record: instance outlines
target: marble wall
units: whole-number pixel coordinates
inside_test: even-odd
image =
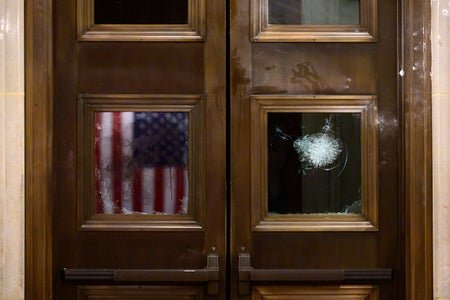
[[[432,0],[432,72],[433,84],[432,88],[433,122],[433,179],[434,185],[433,189],[434,197],[433,213],[434,237],[434,287],[435,299],[444,300],[450,300],[450,0]]]
[[[0,0],[0,7],[0,299],[16,300],[24,298],[24,212],[24,81],[24,32],[23,19],[24,11],[23,0]]]

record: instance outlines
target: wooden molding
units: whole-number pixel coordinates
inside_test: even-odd
[[[30,1],[26,0],[25,5],[25,46],[25,78],[26,82],[25,111],[25,162],[25,274],[25,299],[52,299],[52,293],[52,216],[53,209],[52,202],[53,180],[53,112],[52,91],[53,87],[52,68],[53,55],[52,50],[52,0],[38,0]]]
[[[251,97],[251,127],[252,137],[251,142],[252,156],[251,169],[252,187],[251,191],[252,211],[252,223],[254,230],[259,231],[376,231],[378,226],[378,187],[377,112],[377,100],[375,96],[352,96],[340,95],[336,96],[322,95],[259,95]],[[361,184],[361,190],[362,210],[361,214],[268,214],[268,152],[267,129],[268,116],[270,112],[297,113],[356,113],[360,115]]]
[[[175,297],[188,300],[202,300],[202,288],[195,286],[86,286],[78,286],[78,299],[82,300],[115,298],[118,297],[122,299],[133,299],[135,296],[140,298],[143,296],[148,297],[149,300],[153,297],[161,299],[171,297]]]
[[[108,24],[94,24],[94,0],[78,0],[77,9],[77,30],[78,40],[83,41],[201,41],[205,39],[206,25],[206,0],[188,0],[188,24],[150,24],[146,25]]]
[[[402,0],[402,42],[401,49],[402,59],[399,63],[401,68],[400,73],[403,78],[400,89],[402,93],[403,104],[402,108],[403,112],[403,157],[405,158],[403,168],[405,222],[406,226],[404,244],[406,251],[405,263],[406,273],[406,292],[405,299],[413,300],[432,299],[433,293],[432,204],[432,140],[431,89],[431,10],[429,2],[418,0]]]
[[[269,23],[268,12],[269,7],[268,0],[251,0],[251,39],[255,42],[376,42],[377,38],[377,25],[378,23],[377,0],[360,0],[360,24],[356,25],[279,25]]]
[[[119,94],[84,94],[79,96],[78,128],[79,163],[78,183],[79,187],[78,207],[80,230],[111,231],[128,231],[137,230],[141,231],[164,230],[202,230],[205,222],[206,209],[204,196],[205,192],[205,180],[204,176],[206,167],[204,158],[204,118],[204,107],[205,99],[200,95],[185,95]],[[95,125],[94,116],[96,112],[120,112],[123,111],[132,111],[183,112],[188,113],[189,125],[189,143],[188,174],[190,185],[188,211],[186,215],[180,214],[169,215],[157,214],[95,214],[94,203],[94,152],[94,129]]]

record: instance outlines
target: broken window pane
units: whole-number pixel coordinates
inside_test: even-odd
[[[138,0],[94,0],[94,23],[97,24],[188,24],[188,0],[168,0],[160,1]]]
[[[184,112],[95,112],[94,168],[95,172],[95,213],[100,214],[186,214],[188,210],[188,113]]]
[[[356,25],[360,24],[360,0],[268,0],[268,8],[269,24],[286,25]]]
[[[361,214],[361,147],[360,143],[361,137],[360,113],[303,113],[268,113],[268,208],[270,214],[327,214],[331,213],[348,214]]]

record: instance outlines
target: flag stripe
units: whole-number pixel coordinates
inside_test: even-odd
[[[164,179],[165,187],[165,191],[167,191],[164,195],[164,211],[167,213],[171,214],[175,213],[175,202],[176,198],[174,198],[175,194],[175,190],[174,190],[176,183],[175,171],[173,170],[176,168],[168,167],[170,168],[165,168]]]
[[[102,115],[98,113],[95,114],[95,118],[94,149],[95,165],[96,167],[94,171],[95,196],[95,209],[96,213],[103,214],[103,207],[101,189],[102,176],[101,167],[99,168],[100,164],[101,164],[100,160],[101,146],[100,131],[102,119]]]
[[[175,200],[176,198],[175,205],[175,211],[179,213],[182,209],[183,205],[183,199],[185,196],[185,189],[184,178],[185,180],[184,170],[178,168],[177,170],[176,168],[176,182],[175,189],[176,187]]]
[[[163,170],[161,167],[158,167],[154,168],[154,186],[155,204],[154,202],[155,211],[160,212],[164,211],[163,202],[163,184],[164,186],[163,177]]]
[[[117,112],[113,112],[113,122],[112,145],[112,158],[113,180],[113,184],[114,188],[113,192],[114,198],[113,202],[114,204],[114,213],[118,214],[122,213],[122,157],[121,120],[121,113]]]
[[[106,112],[108,113],[104,113],[101,119],[100,136],[101,140],[100,153],[100,161],[101,183],[101,192],[103,207],[103,213],[110,214],[114,213],[113,208],[112,181],[111,170],[110,165],[111,161],[112,143],[111,139],[112,131],[112,113]]]
[[[132,147],[130,143],[133,139],[134,134],[133,130],[134,118],[134,114],[131,112],[120,112],[121,122],[121,130],[120,134],[121,138],[121,159],[122,169],[121,173],[122,189],[122,204],[123,210],[128,213],[134,211],[133,204],[133,185],[134,181],[133,178],[134,174],[130,165],[132,161],[133,154]]]

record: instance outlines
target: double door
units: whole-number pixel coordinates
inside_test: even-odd
[[[131,1],[127,0],[70,0],[54,2],[54,97],[55,169],[53,287],[54,299],[400,299],[404,298],[404,252],[399,184],[401,177],[399,124],[400,116],[397,79],[397,2],[382,0],[216,0]]]

